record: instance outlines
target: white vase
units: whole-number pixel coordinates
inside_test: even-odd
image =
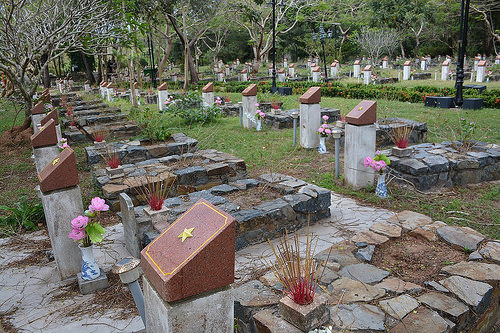
[[[320,136],[320,141],[318,149],[318,151],[320,154],[324,154],[327,153],[325,142],[325,137]]]
[[[93,245],[85,247],[78,245],[81,251],[82,257],[82,263],[81,276],[83,280],[93,280],[100,276],[100,270],[96,261],[95,260],[93,252]]]
[[[378,178],[376,190],[376,194],[381,198],[388,198],[388,194],[385,179],[385,173],[383,173],[378,175]]]
[[[257,131],[261,131],[262,129],[262,121],[261,119],[257,119],[257,123],[256,128]]]

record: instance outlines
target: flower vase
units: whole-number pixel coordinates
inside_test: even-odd
[[[261,119],[257,119],[257,123],[256,128],[257,131],[261,131],[262,129],[262,121]]]
[[[378,175],[378,180],[376,190],[376,194],[381,198],[388,198],[388,194],[385,179],[385,173],[383,173]]]
[[[486,81],[488,84],[490,80],[489,76],[486,80]]]
[[[94,280],[100,276],[100,270],[94,256],[93,251],[93,245],[85,247],[81,245],[78,245],[81,251],[82,257],[82,261],[81,276],[83,280]]]
[[[324,154],[327,153],[325,142],[325,137],[320,136],[320,141],[318,149],[318,151],[320,154]]]

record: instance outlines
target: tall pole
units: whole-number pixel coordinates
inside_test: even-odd
[[[322,24],[321,23],[319,30],[319,38],[322,46],[323,58],[325,74],[325,82],[328,82],[327,67],[326,63],[325,46],[325,37],[326,39],[324,28]]]
[[[276,38],[275,31],[275,18],[276,20],[275,14],[276,4],[276,0],[272,0],[272,10],[273,16],[272,14],[273,34],[273,58],[272,79],[272,93],[275,93],[277,89],[276,88],[276,41],[275,36]]]
[[[461,12],[460,23],[459,38],[458,45],[459,43],[458,56],[457,73],[456,82],[455,86],[456,90],[455,102],[456,106],[461,107],[463,104],[463,94],[464,72],[464,61],[465,51],[467,44],[468,15],[469,11],[470,0],[461,0]]]

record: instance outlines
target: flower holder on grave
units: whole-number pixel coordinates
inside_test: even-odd
[[[363,100],[353,109],[349,113],[346,117],[345,134],[344,166],[345,180],[347,184],[357,189],[370,185],[374,183],[374,172],[370,169],[363,166],[364,157],[374,155],[376,144],[376,128],[374,123],[376,122],[376,101]]]
[[[68,236],[72,229],[70,221],[84,212],[79,184],[78,174],[75,155],[72,149],[66,147],[62,152],[41,171],[38,174],[40,185],[39,197],[41,198],[50,239],[56,263],[61,279],[71,278],[81,271],[81,253],[76,243],[71,239]]]
[[[302,95],[299,100],[300,104],[300,144],[303,148],[307,148],[311,149],[319,147],[319,136],[316,132],[321,125],[321,110],[320,106],[321,98],[321,92],[320,87],[312,87]]]
[[[168,96],[167,83],[165,82],[158,87],[158,106],[160,111],[162,111],[166,108],[165,103],[165,102],[168,98]]]
[[[203,105],[207,107],[212,106],[214,103],[214,89],[213,82],[208,82],[202,89],[202,95]]]
[[[242,94],[243,116],[243,127],[248,129],[256,127],[257,123],[255,116],[257,108],[254,104],[257,104],[257,84],[251,84],[243,90]]]
[[[229,285],[234,282],[235,232],[235,219],[204,200],[199,200],[185,213],[141,252],[141,266],[144,272],[143,280],[146,312],[146,332],[234,332],[234,302]]]
[[[43,169],[59,154],[58,141],[56,129],[54,120],[52,118],[40,128],[37,133],[31,136],[32,147],[33,147],[34,160],[37,172],[39,172]]]
[[[60,141],[62,137],[60,124],[59,123],[58,115],[58,111],[59,110],[55,109],[49,113],[41,120],[40,124],[43,126],[48,123],[50,119],[53,119],[54,120],[57,137],[58,142]]]
[[[43,101],[39,101],[31,110],[31,115],[34,132],[35,134],[39,131],[37,125],[39,125],[40,124],[42,119],[46,116],[45,113],[45,107]]]

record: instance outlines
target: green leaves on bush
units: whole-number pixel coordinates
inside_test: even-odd
[[[205,124],[214,121],[220,114],[220,109],[216,106],[203,106],[201,98],[196,91],[190,91],[182,95],[178,96],[174,99],[173,97],[168,99],[169,103],[167,105],[166,112],[179,117],[183,119],[186,123],[190,125],[198,123]]]
[[[171,129],[169,127],[166,123],[162,116],[159,112],[148,107],[145,107],[141,113],[140,109],[133,108],[130,112],[130,117],[140,124],[142,131],[142,135],[146,137],[152,141],[164,141],[170,137],[172,133]]]
[[[9,212],[9,215],[0,218],[0,236],[4,237],[16,232],[22,227],[23,227],[29,230],[36,230],[38,223],[43,223],[45,220],[43,208],[41,203],[36,204],[32,201],[27,201],[26,197],[23,197],[16,207],[10,207],[2,205],[1,204],[0,209]]]

